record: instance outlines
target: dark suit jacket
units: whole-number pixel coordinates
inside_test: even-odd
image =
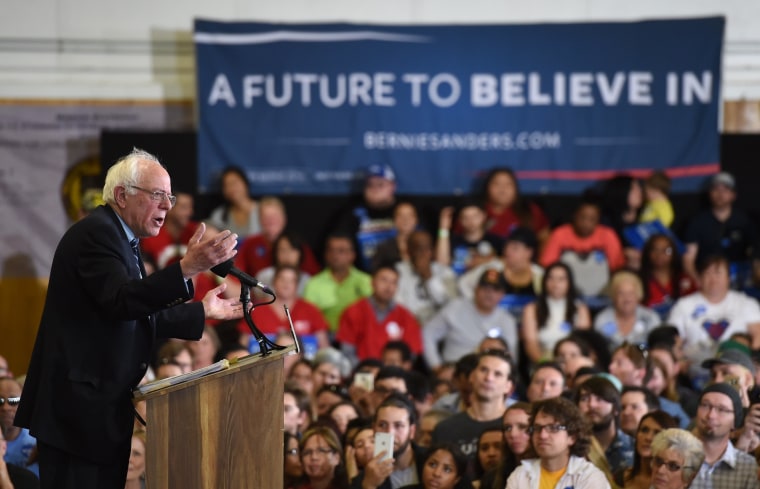
[[[199,339],[205,323],[202,303],[181,304],[193,297],[193,286],[184,280],[178,263],[142,279],[124,230],[114,211],[109,206],[102,206],[71,227],[61,239],[54,256],[45,306],[15,421],[15,425],[27,427],[38,440],[95,463],[113,463],[128,455],[133,424],[132,391],[147,370],[155,336]]]

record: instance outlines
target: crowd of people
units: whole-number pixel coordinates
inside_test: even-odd
[[[518,177],[508,168],[494,168],[484,179],[482,195],[466,199],[458,208],[441,208],[436,230],[426,229],[415,206],[397,197],[395,173],[386,164],[368,167],[361,200],[325,226],[326,240],[314,247],[288,226],[286,207],[277,197],[252,198],[244,171],[227,169],[221,177],[223,202],[205,222],[205,226],[234,230],[239,238],[235,267],[271,285],[277,298],[266,307],[260,291],[255,291],[252,319],[260,330],[278,344],[292,343],[287,305],[302,353],[285,357],[284,416],[284,485],[285,489],[364,488],[649,488],[759,488],[760,430],[760,311],[755,290],[760,261],[757,227],[747,212],[736,206],[736,184],[729,173],[714,174],[706,184],[707,208],[683,219],[684,229],[670,229],[676,212],[668,199],[670,180],[660,171],[643,180],[621,175],[582,195],[569,223],[559,223],[519,191]],[[145,381],[178,374],[257,351],[258,345],[245,321],[208,321],[200,341],[169,340],[159,348]],[[141,241],[143,261],[158,271],[180,259],[199,222],[193,220],[193,195],[180,192],[156,238]],[[21,395],[21,384],[10,378],[0,380],[0,401],[7,462],[34,471],[34,440],[26,430],[12,426],[14,399]],[[136,421],[127,487],[139,487],[144,470],[146,432]],[[201,298],[223,280],[206,271],[194,277],[195,298]],[[375,433],[391,433],[392,445],[376,451]],[[225,295],[234,299],[240,292],[240,283],[228,276]],[[324,249],[321,263],[311,249]]]

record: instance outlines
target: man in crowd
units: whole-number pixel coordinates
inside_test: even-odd
[[[658,397],[651,391],[645,387],[637,386],[625,386],[621,392],[621,400],[620,427],[624,433],[633,438],[635,438],[639,423],[642,417],[646,414],[661,408]]]
[[[229,320],[242,317],[242,307],[236,299],[225,300],[217,296],[225,291],[225,284],[211,290],[200,302],[182,304],[193,297],[192,277],[234,257],[237,236],[227,231],[208,236],[202,223],[191,238],[185,256],[173,265],[147,276],[139,254],[139,239],[157,236],[174,202],[168,173],[153,155],[135,149],[109,169],[103,190],[104,206],[99,207],[71,227],[62,238],[54,255],[46,301],[32,357],[15,420],[15,425],[28,428],[37,441],[42,488],[71,489],[123,489],[127,474],[134,414],[131,392],[146,373],[156,336],[199,340],[207,319]]]
[[[537,401],[560,396],[563,392],[565,388],[565,379],[564,374],[561,368],[558,364],[551,362],[545,362],[537,365],[529,382],[526,394],[528,401],[532,403]]]
[[[15,426],[13,424],[22,391],[21,385],[14,378],[0,378],[0,399],[2,399],[0,406],[0,429],[4,435],[7,447],[4,459],[11,464],[28,469],[38,475],[39,469],[37,462],[29,465],[30,457],[36,445],[36,440],[30,434],[28,429]]]

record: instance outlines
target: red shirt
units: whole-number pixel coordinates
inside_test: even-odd
[[[646,283],[648,300],[643,304],[648,307],[651,307],[674,302],[673,287],[672,279],[668,284],[664,285],[659,282],[653,277]],[[697,286],[693,279],[683,273],[679,278],[677,284],[680,298],[697,291]]]
[[[625,266],[625,259],[620,242],[615,232],[609,227],[599,224],[589,236],[581,237],[577,235],[570,224],[565,224],[555,229],[546,242],[540,262],[541,266],[546,267],[557,261],[565,250],[571,250],[579,254],[585,254],[594,251],[600,251],[604,253],[611,272]]]
[[[363,360],[367,358],[381,358],[382,350],[387,342],[401,340],[405,342],[414,353],[420,353],[422,349],[421,330],[419,324],[413,314],[401,305],[395,305],[387,315],[382,323],[378,323],[373,306],[368,298],[363,298],[347,307],[341,316],[336,339],[341,342],[355,346],[358,360]]]
[[[297,299],[290,310],[295,331],[298,336],[312,335],[319,332],[328,330],[328,326],[320,310],[315,306],[302,299]],[[277,313],[277,308],[282,309],[281,305],[275,303],[270,305],[258,307],[252,312],[252,318],[255,324],[262,333],[274,335],[282,331],[289,331],[290,327],[286,317],[280,317]],[[250,334],[250,331],[244,319],[238,323],[238,330],[244,334]]]
[[[491,206],[487,205],[485,209],[487,214],[486,231],[504,238],[508,237],[514,228],[521,226],[519,218],[511,208],[506,209],[500,213],[496,213]],[[538,235],[541,231],[549,229],[549,222],[546,216],[539,206],[531,202],[529,207],[531,218],[530,228]]]
[[[261,233],[247,238],[242,242],[235,259],[235,266],[246,273],[252,275],[265,268],[273,266],[272,249],[271,251],[272,244]],[[312,275],[318,273],[321,269],[319,264],[310,248],[305,243],[301,249],[303,258],[301,266],[301,270]]]
[[[158,269],[162,269],[171,264],[177,261],[184,256],[187,250],[187,244],[198,226],[198,223],[191,221],[186,226],[181,233],[177,241],[170,235],[166,226],[161,227],[157,236],[140,240],[140,245],[142,253],[150,257],[156,265]]]

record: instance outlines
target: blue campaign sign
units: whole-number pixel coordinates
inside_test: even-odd
[[[363,169],[374,163],[389,163],[396,172],[399,194],[454,194],[471,192],[473,181],[495,165],[513,167],[525,193],[577,193],[596,181],[623,172],[643,177],[653,169],[667,170],[675,191],[694,191],[706,176],[719,170],[718,110],[724,18],[710,18],[616,23],[440,26],[232,23],[196,20],[194,37],[197,51],[199,121],[198,144],[200,191],[213,190],[221,170],[230,164],[246,168],[256,194],[338,194],[353,191]]]

